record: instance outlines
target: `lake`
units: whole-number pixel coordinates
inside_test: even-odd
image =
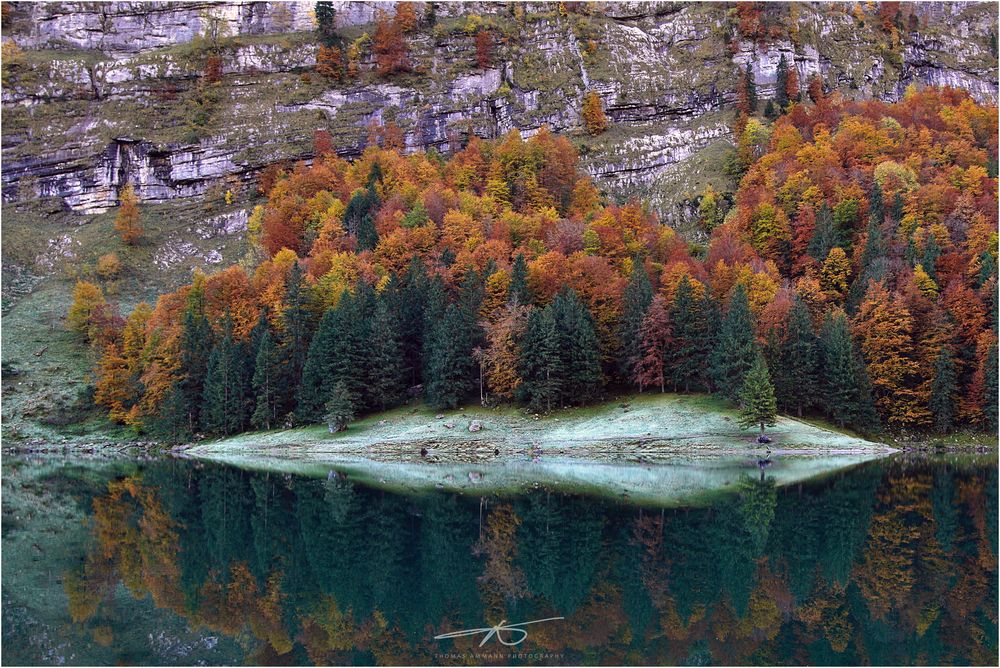
[[[994,454],[923,457],[896,455],[790,485],[752,467],[733,484],[693,505],[657,506],[636,498],[587,495],[543,486],[513,494],[408,493],[365,485],[342,472],[317,477],[261,472],[179,459],[113,460],[3,458],[3,661],[8,665],[40,664],[147,665],[567,664],[990,665],[997,664],[997,462]]]

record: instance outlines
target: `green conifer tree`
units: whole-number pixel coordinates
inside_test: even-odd
[[[775,102],[781,111],[788,107],[789,101],[787,90],[788,78],[788,64],[784,54],[782,52],[777,66],[776,77]]]
[[[780,361],[773,367],[779,405],[789,409],[794,408],[800,418],[817,396],[818,340],[813,330],[810,313],[804,302],[796,296],[787,318],[786,337],[780,348]]]
[[[476,385],[476,374],[477,366],[472,355],[472,323],[464,310],[456,304],[451,304],[446,307],[442,318],[434,324],[429,341],[428,364],[425,392],[428,403],[435,408],[454,408],[461,404],[471,393]]]
[[[355,416],[355,399],[343,381],[337,381],[331,389],[330,396],[324,404],[324,419],[327,424],[330,434],[345,430]]]
[[[204,383],[201,422],[202,427],[207,433],[227,435],[242,431],[246,425],[246,414],[248,391],[245,360],[246,350],[234,339],[232,320],[228,313],[225,318],[223,336],[213,348],[209,360]]]
[[[735,401],[746,374],[753,364],[758,352],[746,290],[742,284],[738,284],[732,295],[728,310],[723,321],[718,344],[713,350],[710,362],[710,368],[714,386],[721,395]]]
[[[998,427],[998,348],[996,340],[990,346],[983,366],[984,380],[984,408],[983,412],[986,419],[986,424],[991,431],[996,432]]]
[[[819,347],[821,358],[821,367],[819,377],[823,379],[822,395],[826,414],[841,426],[873,427],[877,423],[866,372],[854,346],[846,316],[841,312],[827,315],[822,328]]]
[[[197,283],[188,298],[188,304],[183,316],[180,348],[179,389],[186,407],[187,421],[187,431],[193,433],[199,425],[205,377],[213,343],[213,332],[204,312],[204,298],[203,287]]]
[[[250,421],[255,428],[268,430],[274,428],[278,423],[283,389],[280,383],[281,376],[280,352],[268,327],[260,336],[256,348],[254,370],[252,378],[252,387],[254,394],[254,409]]]
[[[667,365],[670,380],[676,390],[682,388],[686,392],[703,381],[710,342],[710,334],[704,300],[699,300],[694,294],[689,278],[686,274],[679,283],[669,313],[672,332],[673,346],[667,351]]]
[[[949,433],[954,426],[956,395],[958,390],[956,368],[951,351],[948,346],[943,346],[935,360],[929,407],[934,420],[935,429],[942,433]]]
[[[371,335],[368,347],[369,367],[369,391],[374,404],[382,410],[397,404],[402,393],[404,373],[403,356],[397,319],[383,299],[377,304],[371,324]]]
[[[765,426],[774,426],[777,414],[777,407],[774,389],[767,366],[762,355],[758,352],[751,367],[747,373],[738,394],[740,404],[739,425],[743,428],[759,425],[761,438],[765,435]]]
[[[564,369],[561,363],[558,336],[552,309],[533,309],[529,318],[525,333],[520,347],[521,353],[518,363],[518,371],[522,381],[517,390],[518,399],[527,403],[532,410],[548,412],[559,406],[560,392],[564,382]]]
[[[516,300],[518,304],[525,305],[531,305],[533,301],[528,284],[528,277],[527,264],[523,255],[520,252],[516,257],[512,267],[511,280],[508,292],[509,298],[512,301]]]
[[[620,347],[618,370],[625,378],[632,379],[635,375],[635,366],[642,354],[639,337],[639,330],[652,302],[653,290],[642,259],[636,256],[633,260],[633,266],[629,281],[625,289],[623,299],[623,310],[617,333]]]
[[[374,250],[378,243],[379,237],[372,216],[367,213],[362,219],[357,231],[358,251]]]
[[[832,213],[828,205],[824,202],[817,213],[815,220],[815,228],[813,236],[808,245],[807,251],[811,257],[821,263],[825,261],[833,247],[843,247],[840,234],[835,224]]]

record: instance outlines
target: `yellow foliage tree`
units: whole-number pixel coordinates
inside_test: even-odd
[[[119,209],[114,223],[115,228],[123,242],[129,245],[135,245],[142,239],[143,229],[141,225],[138,198],[132,185],[128,183],[119,195]]]
[[[67,325],[70,330],[86,337],[91,323],[91,318],[95,310],[106,303],[104,295],[100,287],[93,283],[81,280],[77,282],[74,292],[74,300],[67,314]]]
[[[595,136],[600,134],[607,130],[609,126],[609,122],[604,110],[602,101],[599,95],[594,91],[590,91],[583,97],[582,116],[586,130],[591,135]]]

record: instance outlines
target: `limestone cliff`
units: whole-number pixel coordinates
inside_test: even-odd
[[[3,160],[3,201],[55,195],[74,211],[93,214],[115,205],[119,187],[131,180],[147,203],[198,197],[227,175],[248,181],[263,166],[275,160],[309,158],[315,129],[329,129],[342,156],[362,151],[370,122],[394,121],[404,129],[408,148],[448,150],[449,142],[470,132],[491,138],[516,128],[529,135],[543,125],[575,135],[589,169],[612,195],[650,198],[669,221],[684,216],[684,201],[712,178],[728,136],[735,79],[749,61],[763,97],[770,96],[780,55],[793,62],[803,82],[816,73],[845,95],[895,99],[913,82],[963,87],[983,101],[997,99],[995,10],[987,4],[953,3],[919,5],[894,44],[874,21],[861,20],[851,4],[814,3],[783,7],[777,19],[783,26],[760,39],[741,34],[732,4],[609,2],[583,6],[552,4],[421,3],[416,9],[421,21],[408,40],[414,73],[390,79],[377,78],[366,41],[378,2],[335,2],[341,35],[362,46],[361,74],[342,86],[311,72],[316,54],[313,2],[218,2],[7,3],[4,39],[15,41],[23,52],[5,63]],[[211,31],[223,46],[222,81],[206,120],[193,117],[206,102],[198,98],[200,50]],[[581,98],[590,89],[601,94],[613,129],[595,139],[579,131]],[[477,69],[473,34],[484,25],[497,36],[492,69]]]

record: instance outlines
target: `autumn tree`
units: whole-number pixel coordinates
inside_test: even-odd
[[[373,45],[378,75],[385,77],[398,73],[410,71],[408,48],[404,34],[404,27],[398,16],[399,9],[406,7],[407,3],[398,3],[397,8],[397,16],[392,19],[382,10],[376,11]]]
[[[666,366],[671,342],[670,324],[668,311],[665,301],[660,295],[653,299],[642,321],[636,336],[637,342],[637,355],[635,363],[631,365],[632,379],[639,385],[640,393],[645,386],[659,387],[660,391],[664,393],[667,376]]]
[[[583,98],[582,116],[585,128],[590,135],[595,136],[601,134],[609,128],[609,122],[604,110],[603,103],[600,96],[594,91],[588,91]]]
[[[475,41],[477,66],[481,69],[486,69],[492,66],[492,58],[493,40],[489,31],[485,29],[480,29],[476,34]]]
[[[78,334],[85,339],[88,339],[92,318],[97,309],[106,304],[105,296],[99,286],[87,281],[79,280],[76,284],[73,295],[73,302],[67,314],[67,325],[70,330]]]
[[[485,373],[488,390],[499,400],[508,400],[513,399],[521,381],[518,372],[518,362],[521,353],[520,342],[527,327],[529,308],[512,301],[503,306],[497,318],[486,326],[487,347],[485,353]]]
[[[130,182],[119,192],[119,207],[114,223],[115,228],[123,242],[129,245],[136,245],[141,240],[143,233],[140,217],[140,211],[138,205],[138,198],[133,187]]]

